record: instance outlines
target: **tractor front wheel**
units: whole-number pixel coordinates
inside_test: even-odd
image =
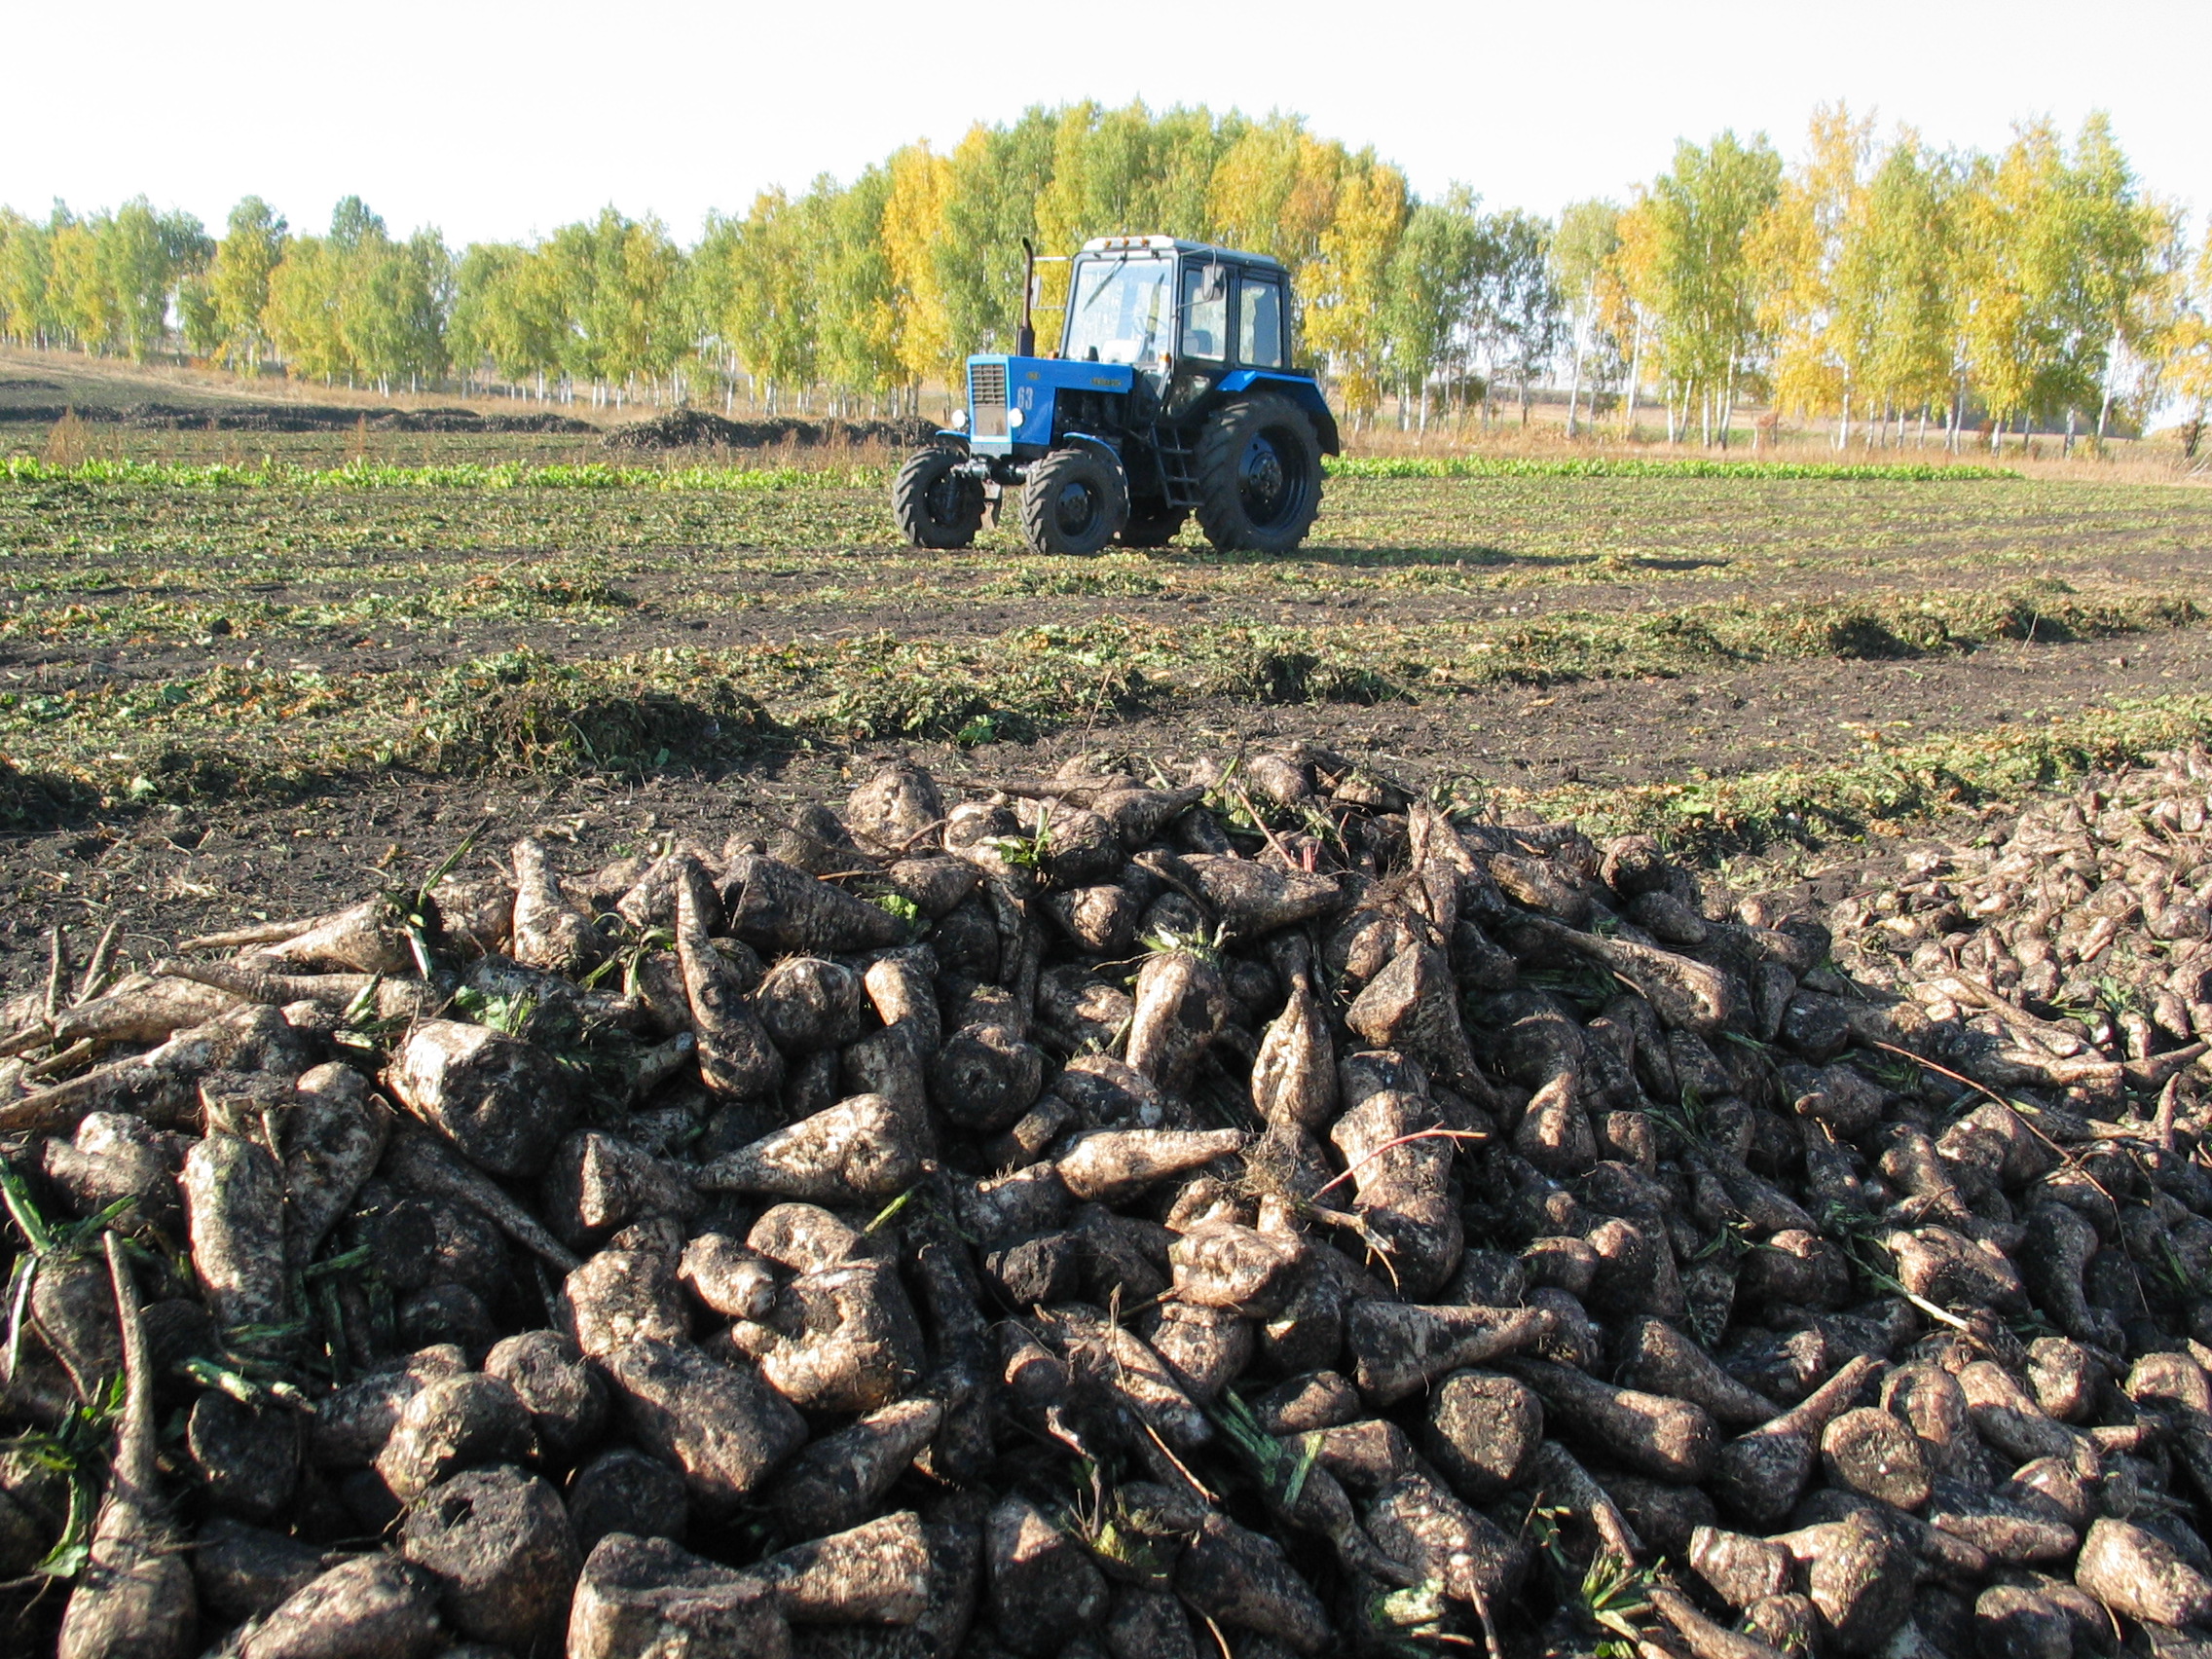
[[[1023,533],[1030,547],[1040,554],[1088,556],[1100,552],[1128,522],[1129,506],[1126,483],[1120,467],[1090,449],[1069,448],[1053,451],[1030,466],[1023,484],[1021,513]]]
[[[1227,405],[1207,420],[1196,447],[1199,524],[1209,542],[1219,550],[1283,554],[1295,549],[1307,535],[1320,505],[1322,477],[1320,446],[1309,418],[1298,405],[1282,395],[1265,394]]]
[[[891,491],[895,521],[912,547],[958,551],[972,545],[983,520],[985,498],[981,482],[959,470],[969,459],[967,451],[940,443],[915,453],[898,472]]]

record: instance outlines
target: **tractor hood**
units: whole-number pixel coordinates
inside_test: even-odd
[[[1007,456],[1018,446],[1042,448],[1051,443],[1057,396],[1064,391],[1126,393],[1134,387],[1135,370],[1127,365],[1004,354],[979,354],[968,358],[968,441],[976,454]]]

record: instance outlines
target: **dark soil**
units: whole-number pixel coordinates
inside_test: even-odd
[[[87,424],[118,426],[133,430],[203,430],[298,433],[350,431],[361,426],[376,432],[576,434],[598,431],[591,424],[555,414],[489,415],[459,408],[409,410],[295,404],[229,404],[221,406],[186,406],[148,401],[116,406],[0,403],[0,423],[18,424],[53,424],[71,412]]]
[[[0,673],[56,690],[93,681],[160,681],[260,655],[299,667],[352,672],[437,669],[524,645],[554,659],[608,656],[673,645],[709,649],[801,638],[992,639],[1012,629],[1115,620],[1292,627],[1358,624],[1364,617],[1404,627],[1462,620],[1538,626],[1577,613],[1623,614],[1663,606],[1762,607],[1783,602],[1845,602],[1898,591],[1896,571],[1758,571],[1683,581],[1577,581],[1473,591],[1410,586],[1381,593],[1302,586],[1276,598],[1174,589],[1153,595],[1011,595],[991,591],[1006,570],[987,556],[947,554],[918,594],[894,598],[871,580],[865,551],[796,554],[789,569],[711,569],[727,549],[700,548],[694,562],[681,549],[659,549],[611,580],[631,603],[558,632],[542,621],[483,615],[447,629],[347,631],[211,646],[160,639],[119,646],[16,642],[0,645]],[[2196,634],[2074,645],[2049,640],[1883,663],[1881,644],[1836,661],[1762,663],[1705,682],[1601,682],[1561,688],[1561,704],[1585,709],[1594,739],[1648,718],[1635,713],[1598,725],[1602,709],[1666,707],[1659,725],[1670,739],[1710,726],[1756,749],[1808,723],[1787,705],[1873,685],[1867,709],[1836,709],[1830,721],[1914,718],[1922,726],[2002,718],[2000,710],[2075,706],[2084,697],[2196,688],[2204,666]],[[256,559],[198,556],[197,570],[243,580],[190,587],[75,587],[65,601],[147,596],[181,603],[228,596],[303,608],[381,593],[418,593],[421,581],[383,579],[393,558],[371,552],[356,582],[267,580]],[[2212,548],[2150,551],[2095,545],[2054,548],[2034,575],[2084,590],[2200,593],[2212,571]],[[2018,576],[1969,565],[1913,573],[1916,593],[1966,595],[2017,586]],[[530,565],[536,549],[491,548],[439,558],[447,566],[498,571]],[[1465,697],[1443,705],[1450,733],[1522,714],[1474,713]],[[24,549],[11,563],[23,575],[74,568],[76,555],[52,560]],[[1309,563],[1371,575],[1370,560],[1307,549]],[[1703,712],[1678,721],[1675,706],[1694,690]],[[2011,687],[1957,702],[1953,685]],[[1534,697],[1501,689],[1502,707],[1520,711]],[[1717,708],[1707,692],[1722,688],[1748,706]],[[2057,674],[2040,701],[2024,684]],[[1880,700],[1901,695],[1909,706],[1879,715]],[[828,581],[840,597],[813,597]]]
[[[609,449],[671,450],[693,448],[757,449],[788,445],[804,448],[827,444],[857,445],[877,444],[903,449],[925,442],[936,429],[934,423],[921,420],[852,422],[791,418],[755,421],[737,421],[688,407],[619,427],[603,440]]]

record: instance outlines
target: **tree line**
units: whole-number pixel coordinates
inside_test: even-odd
[[[687,248],[659,220],[608,209],[533,242],[450,245],[431,228],[399,239],[356,197],[342,201],[324,234],[298,234],[259,197],[240,203],[218,239],[189,214],[158,211],[142,198],[98,214],[0,212],[0,336],[142,359],[173,350],[235,369],[383,387],[459,383],[592,400],[745,394],[767,408],[914,407],[924,384],[947,382],[968,350],[1010,347],[1019,310],[1020,239],[1062,253],[1091,235],[1150,231],[1272,254],[1292,270],[1305,347],[1355,421],[1393,401],[1402,424],[1514,401],[1524,422],[1538,383],[1565,386],[1569,427],[1660,405],[1670,433],[1725,443],[1744,405],[1836,421],[1838,439],[1986,426],[1996,436],[2047,421],[2099,432],[2175,397],[2202,412],[2212,387],[2212,250],[2188,258],[2181,213],[2144,189],[2102,115],[2068,141],[2046,121],[2023,124],[2000,153],[1936,149],[1906,129],[1885,139],[1840,105],[1817,112],[1802,155],[1788,163],[1763,135],[1688,142],[1627,202],[1574,202],[1554,216],[1489,208],[1463,185],[1420,201],[1396,166],[1286,119],[1080,103],[973,129],[945,155],[914,143],[852,179],[761,193],[743,215],[713,214]],[[1048,333],[1067,267],[1046,265],[1040,282]]]

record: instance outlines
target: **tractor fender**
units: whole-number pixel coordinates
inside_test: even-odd
[[[1126,468],[1118,444],[1108,438],[1085,432],[1069,431],[1056,436],[1052,448],[1072,447],[1088,450],[1126,477]]]
[[[1341,451],[1338,425],[1316,383],[1309,376],[1247,369],[1233,371],[1218,384],[1217,393],[1226,398],[1253,390],[1274,391],[1291,397],[1312,420],[1323,455],[1338,455]]]

